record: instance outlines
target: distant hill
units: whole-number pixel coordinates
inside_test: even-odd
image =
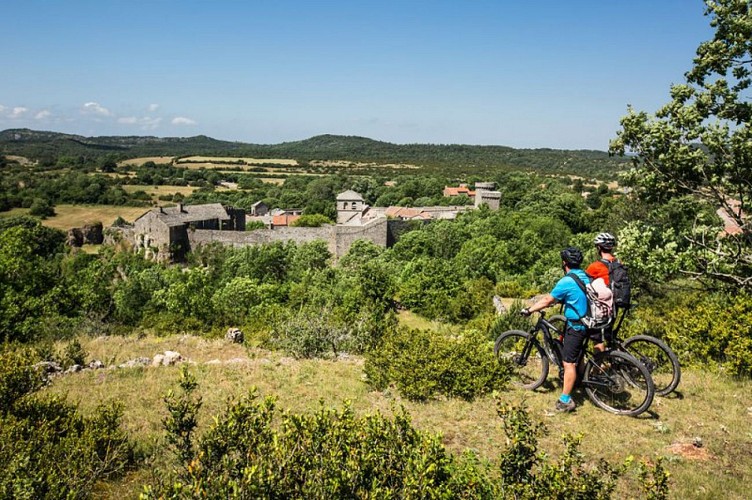
[[[118,160],[146,156],[178,156],[195,155],[218,156],[246,156],[258,158],[289,158],[304,162],[315,160],[345,160],[357,162],[396,163],[412,164],[453,175],[484,174],[492,171],[522,169],[548,173],[581,175],[587,177],[609,178],[625,167],[627,159],[609,157],[606,152],[587,150],[517,149],[511,147],[450,144],[411,144],[401,145],[355,136],[321,135],[304,140],[270,145],[263,145],[219,140],[204,136],[182,138],[143,136],[109,136],[91,137],[26,129],[11,129],[0,132],[0,154],[25,156],[32,159],[53,158],[65,155],[95,158],[110,155]]]

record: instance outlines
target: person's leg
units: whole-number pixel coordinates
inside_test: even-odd
[[[587,334],[584,330],[580,331],[568,328],[563,340],[562,357],[564,372],[563,389],[560,397],[556,404],[557,411],[571,411],[575,408],[575,404],[571,397],[571,393],[574,387],[577,376],[577,365],[583,345],[587,338]]]

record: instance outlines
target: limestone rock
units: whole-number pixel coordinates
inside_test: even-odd
[[[497,315],[502,315],[506,313],[507,309],[502,302],[501,297],[494,295],[493,298],[493,304],[495,308]]]
[[[88,364],[88,368],[91,369],[103,369],[105,366],[103,362],[99,360],[93,360]]]
[[[175,351],[165,351],[162,363],[165,366],[170,366],[174,365],[179,362],[184,361],[184,359],[181,354]]]

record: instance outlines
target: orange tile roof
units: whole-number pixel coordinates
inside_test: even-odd
[[[272,226],[289,226],[291,223],[300,218],[300,215],[279,214],[281,215],[276,215],[272,217]]]

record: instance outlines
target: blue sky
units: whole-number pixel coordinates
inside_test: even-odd
[[[325,133],[363,136],[396,143],[452,143],[606,150],[629,104],[651,113],[668,100],[669,85],[682,81],[699,43],[713,36],[701,0],[540,0],[533,2],[500,0],[434,1],[153,0],[87,1],[3,0],[0,4],[0,66],[0,129],[25,127],[86,135],[210,136],[218,139],[267,144],[298,140]]]

